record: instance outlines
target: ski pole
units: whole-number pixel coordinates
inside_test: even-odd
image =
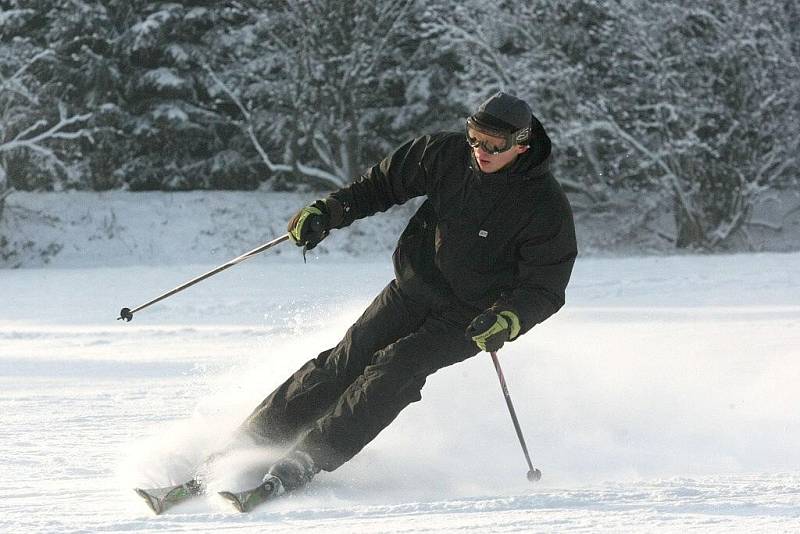
[[[287,233],[233,259],[173,289],[168,291],[144,304],[132,309],[126,307],[121,309],[120,316],[116,320],[124,320],[128,322],[133,319],[133,314],[146,308],[208,278],[216,274],[260,253],[286,240],[291,236]]]
[[[529,470],[527,474],[528,481],[535,482],[541,479],[542,474],[540,470],[533,467],[532,463],[515,411],[498,358],[496,351],[490,352],[501,386],[516,432],[524,454]]]

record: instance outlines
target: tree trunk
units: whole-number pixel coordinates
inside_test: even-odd
[[[676,196],[674,202],[674,212],[676,227],[676,240],[675,244],[677,248],[682,249],[702,248],[705,243],[705,233],[697,217],[690,213],[687,208]]]
[[[7,188],[0,191],[0,224],[2,224],[4,210],[6,198],[13,192],[13,188]]]

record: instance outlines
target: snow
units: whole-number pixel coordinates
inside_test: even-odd
[[[148,84],[156,88],[162,89],[166,88],[181,89],[185,88],[188,84],[186,80],[180,76],[172,69],[161,67],[146,72],[143,76],[143,81]]]
[[[286,231],[286,222],[300,206],[315,200],[320,194],[249,192],[223,192],[133,193],[113,191],[109,192],[29,193],[17,191],[7,198],[0,234],[0,266],[17,267],[91,267],[100,264],[108,266],[184,264],[189,263],[222,263]],[[341,257],[360,258],[365,256],[385,258],[389,256],[406,220],[413,212],[416,200],[391,210],[391,214],[381,214],[368,221],[358,221],[346,232],[335,233],[318,248],[321,254],[336,253]],[[288,254],[285,249],[274,249],[273,258],[282,258]],[[3,237],[9,242],[3,251]]]
[[[177,123],[183,123],[189,121],[189,115],[182,109],[178,106],[167,104],[163,104],[155,107],[152,113],[154,118],[168,120]]]
[[[354,460],[333,473],[321,473],[306,492],[240,515],[215,496],[198,499],[156,518],[130,488],[179,480],[198,461],[225,442],[227,435],[269,391],[306,360],[332,345],[391,276],[390,254],[376,245],[362,254],[348,254],[370,223],[395,230],[386,218],[340,232],[335,243],[303,263],[298,251],[288,244],[235,267],[137,314],[131,324],[115,320],[121,306],[133,307],[273,237],[282,229],[267,222],[298,198],[289,196],[256,212],[216,205],[218,228],[240,227],[241,235],[215,234],[207,205],[181,196],[185,216],[162,224],[160,206],[179,197],[153,194],[128,207],[115,195],[104,208],[90,207],[71,218],[54,212],[51,240],[65,239],[47,268],[0,269],[0,532],[510,532],[795,532],[800,530],[800,349],[800,253],[579,259],[564,310],[500,352],[504,373],[535,464],[544,473],[541,482],[532,485],[490,359],[485,354],[431,376],[419,403],[412,404]],[[248,485],[270,453],[246,449],[222,463],[211,482],[214,488]],[[93,222],[106,218],[112,237],[95,234]],[[45,224],[29,228],[30,238],[45,243]],[[114,223],[110,213],[124,209],[139,216]]]

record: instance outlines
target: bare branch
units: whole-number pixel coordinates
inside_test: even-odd
[[[43,127],[48,123],[44,120],[40,119],[33,124],[27,128],[23,130],[15,137],[14,141],[21,139],[25,139],[30,133]],[[0,145],[0,150],[2,150],[3,145]]]
[[[456,24],[431,23],[429,26],[433,29],[437,29],[444,32],[449,33],[461,41],[475,45],[483,53],[474,53],[472,57],[485,65],[492,70],[502,83],[507,87],[512,85],[505,71],[501,66],[501,61],[497,55],[495,50],[483,39],[478,38],[471,32]],[[483,59],[484,53],[491,61]],[[472,28],[477,32],[480,28]]]
[[[53,139],[76,139],[82,137],[86,137],[91,139],[91,131],[87,129],[82,129],[75,131],[64,131],[64,129],[74,124],[88,120],[92,115],[91,113],[76,115],[69,117],[64,117],[62,111],[62,116],[58,123],[57,123],[47,130],[39,134],[25,139],[24,135],[30,134],[34,130],[44,124],[44,121],[39,121],[33,126],[26,129],[10,141],[0,145],[0,152],[12,150],[18,148],[27,148],[42,153],[52,158],[54,152],[41,146],[41,144]]]
[[[591,127],[598,129],[603,129],[618,136],[639,152],[647,157],[664,172],[664,176],[668,178],[681,204],[684,206],[687,215],[696,225],[698,222],[692,204],[679,179],[670,166],[659,154],[651,150],[637,140],[630,134],[623,129],[613,118],[608,117],[604,120],[591,122]]]
[[[228,86],[222,81],[211,67],[206,62],[202,66],[211,77],[220,87],[241,112],[245,119],[245,120],[249,122],[251,118],[250,112],[242,103],[238,96],[234,94]]]
[[[292,170],[291,166],[283,164],[277,164],[271,161],[271,160],[258,139],[253,126],[252,123],[248,123],[246,129],[247,134],[262,160],[267,166],[271,172],[288,172]]]
[[[781,231],[785,228],[783,224],[774,224],[766,221],[760,220],[752,220],[746,223],[746,224],[750,226],[767,228],[768,229],[777,231]]]
[[[392,21],[388,26],[390,29],[384,35],[382,39],[378,39],[378,45],[373,48],[374,52],[370,64],[364,70],[362,75],[367,75],[373,72],[383,56],[384,50],[393,34],[393,29],[399,26],[397,21],[406,16],[415,0],[407,0],[405,4],[400,6],[392,17]],[[391,16],[391,8],[386,10],[375,25],[375,30],[380,31],[384,26],[384,17]]]
[[[40,59],[47,56],[54,55],[53,51],[48,49],[40,52],[35,55],[24,65],[19,68],[12,76],[7,79],[2,81],[2,84],[0,84],[0,90],[5,90],[6,86],[10,84],[10,82],[17,81],[21,79],[23,74],[36,62]]]
[[[297,160],[296,165],[297,169],[305,175],[322,179],[338,187],[345,185],[341,177],[331,173],[315,167],[308,166]]]
[[[593,202],[597,202],[599,200],[596,194],[588,187],[584,184],[575,180],[572,180],[568,178],[559,178],[559,182],[566,188],[577,192],[584,195],[588,198]]]

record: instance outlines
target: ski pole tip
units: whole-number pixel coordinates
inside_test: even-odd
[[[542,476],[541,470],[534,468],[527,473],[527,477],[530,482],[536,482],[540,480]]]
[[[121,309],[120,314],[120,316],[116,319],[119,320],[123,320],[127,322],[129,322],[133,319],[133,315],[130,309],[126,307]]]

